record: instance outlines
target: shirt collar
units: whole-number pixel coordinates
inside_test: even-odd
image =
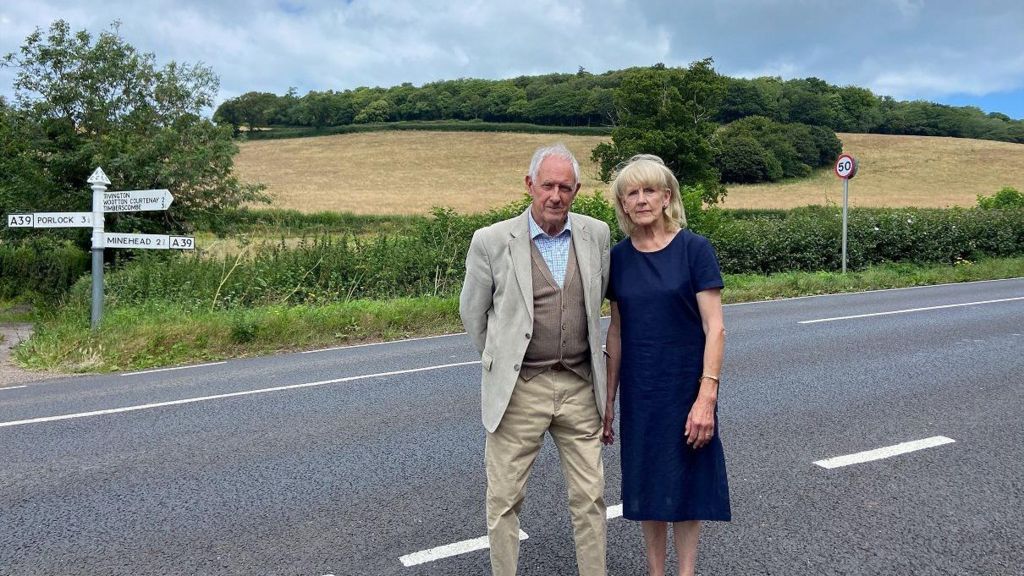
[[[566,224],[560,233],[554,236],[548,235],[536,222],[532,214],[530,207],[528,206],[526,210],[528,217],[530,236],[531,239],[535,239],[539,236],[543,236],[549,238],[556,238],[565,235],[571,235],[571,218],[567,216]]]

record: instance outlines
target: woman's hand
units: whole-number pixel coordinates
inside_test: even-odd
[[[685,425],[684,434],[687,438],[687,444],[696,449],[700,449],[709,443],[714,435],[715,425],[715,407],[716,401],[699,394],[697,399],[691,408]]]
[[[607,408],[605,413],[601,441],[604,445],[612,445],[614,442],[614,431],[613,427],[614,417],[614,406]]]

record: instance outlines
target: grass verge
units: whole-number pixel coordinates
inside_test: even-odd
[[[14,357],[24,368],[68,372],[101,372],[140,369],[304,349],[458,332],[462,331],[457,298],[422,297],[382,301],[354,301],[318,306],[271,306],[237,310],[193,311],[172,303],[160,302],[109,309],[100,331],[90,333],[87,304],[71,305],[39,319],[35,335],[15,350]],[[834,272],[786,273],[767,276],[751,275],[728,275],[723,299],[730,303],[822,294],[1017,277],[1024,275],[1024,258],[1008,258],[944,265],[879,265],[844,275]]]

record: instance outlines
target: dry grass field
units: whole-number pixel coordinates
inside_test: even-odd
[[[434,206],[447,206],[464,213],[479,212],[519,198],[526,192],[523,182],[532,153],[537,147],[559,141],[565,143],[580,160],[584,190],[592,190],[600,184],[595,167],[589,162],[590,152],[605,137],[507,133],[388,131],[305,138],[244,142],[235,163],[237,173],[244,181],[265,183],[275,198],[273,206],[306,212],[323,211],[346,211],[358,214],[425,214]]]
[[[1006,185],[1024,191],[1024,145],[1000,142],[942,137],[900,136],[838,133],[846,152],[853,155],[859,162],[858,174],[849,183],[850,205],[864,207],[942,207],[975,205],[977,194],[992,195]],[[842,181],[829,169],[822,169],[806,179],[789,183],[730,186],[724,206],[730,208],[789,208],[811,204],[842,203]]]
[[[367,214],[425,214],[434,206],[447,206],[464,213],[480,211],[517,199],[525,192],[522,181],[534,148],[559,140],[572,149],[582,163],[584,193],[608,187],[596,179],[597,170],[589,160],[591,149],[605,137],[533,134],[394,131],[242,143],[235,170],[242,180],[267,184],[275,199],[274,206],[308,212],[328,210]],[[1024,145],[978,140],[930,137],[840,134],[845,150],[860,160],[859,174],[850,183],[851,206],[925,207],[974,206],[978,194],[990,195],[1007,185],[1024,191]],[[730,186],[725,208],[787,208],[809,204],[842,203],[842,184],[830,170],[819,170],[810,178],[791,183]]]

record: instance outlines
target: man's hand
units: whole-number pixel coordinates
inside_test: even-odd
[[[606,409],[603,426],[603,430],[601,440],[604,445],[612,445],[614,442],[614,430],[613,426],[614,416],[614,406],[609,409]]]

